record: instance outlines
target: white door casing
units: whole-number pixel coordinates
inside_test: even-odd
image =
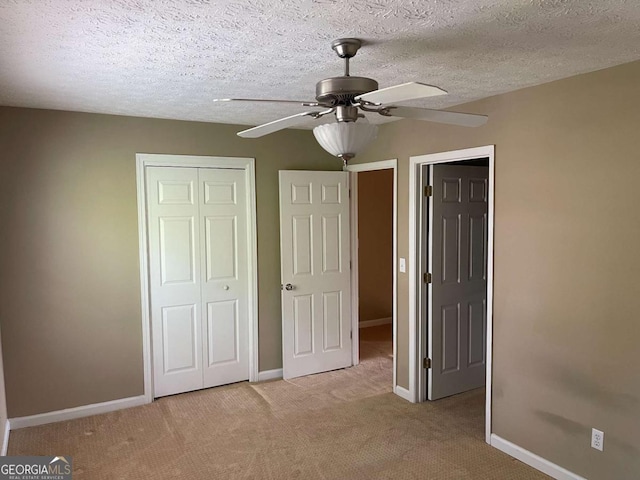
[[[245,170],[199,168],[147,167],[147,187],[150,299],[153,353],[154,397],[162,396],[249,379],[249,343],[248,306],[249,298],[246,183]]]
[[[283,375],[285,379],[347,367],[352,364],[350,335],[351,329],[349,210],[348,172],[280,171],[280,208],[282,301],[283,319]]]
[[[486,324],[487,298],[488,168],[475,166],[433,165],[431,169],[432,196],[429,223],[431,246],[429,250],[429,263],[433,281],[429,285],[431,301],[427,303],[429,316],[427,337],[431,367],[428,371],[428,399],[434,400],[483,386],[485,382],[486,369]]]

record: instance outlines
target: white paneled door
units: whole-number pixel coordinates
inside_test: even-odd
[[[280,208],[282,303],[283,315],[283,377],[287,379],[351,366],[350,271],[349,210],[348,172],[280,171]]]
[[[200,243],[198,201],[198,170],[190,168],[147,168],[147,203],[149,210],[149,224],[148,228],[151,299],[152,339],[154,362],[154,388],[156,397],[202,388],[202,357],[201,268],[199,260]]]
[[[431,295],[431,319],[428,330],[429,348],[432,364],[428,372],[428,399],[434,400],[483,386],[485,382],[486,354],[487,245],[488,167],[474,166],[436,165],[432,167],[432,214],[430,220],[432,240],[430,265],[432,274]]]
[[[166,167],[146,167],[150,286],[154,387],[155,397],[215,386],[248,379],[248,300],[246,183],[245,170]]]

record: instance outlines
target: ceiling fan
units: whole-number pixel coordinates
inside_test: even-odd
[[[411,82],[380,89],[377,81],[367,77],[350,76],[349,61],[355,55],[363,43],[357,38],[341,38],[332,42],[331,46],[338,56],[345,60],[344,76],[326,78],[316,83],[316,101],[310,101],[236,98],[215,99],[214,101],[293,103],[321,109],[302,112],[238,132],[239,136],[245,138],[256,138],[303,123],[310,118],[317,119],[333,113],[337,122],[319,125],[314,128],[314,134],[321,146],[334,155],[342,159],[345,165],[361,149],[375,139],[378,127],[365,121],[356,123],[360,119],[365,118],[362,112],[375,113],[390,117],[400,117],[470,127],[476,127],[486,123],[488,116],[395,105],[397,103],[439,95],[447,95],[446,91],[438,87],[418,82]]]

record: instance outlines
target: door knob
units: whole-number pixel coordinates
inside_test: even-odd
[[[225,290],[229,290],[230,287],[228,285],[224,285],[223,288]]]
[[[285,285],[285,289],[288,291],[290,291],[294,289],[294,286],[291,284],[289,283]]]

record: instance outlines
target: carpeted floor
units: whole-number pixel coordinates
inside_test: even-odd
[[[412,404],[391,393],[392,375],[392,352],[388,326],[361,329],[361,366],[287,381],[280,380],[255,384],[242,383],[164,398],[149,405],[92,417],[11,431],[9,455],[69,455],[73,457],[74,480],[127,479],[354,479],[544,479],[548,477],[484,444],[484,390],[477,390],[432,403]]]

